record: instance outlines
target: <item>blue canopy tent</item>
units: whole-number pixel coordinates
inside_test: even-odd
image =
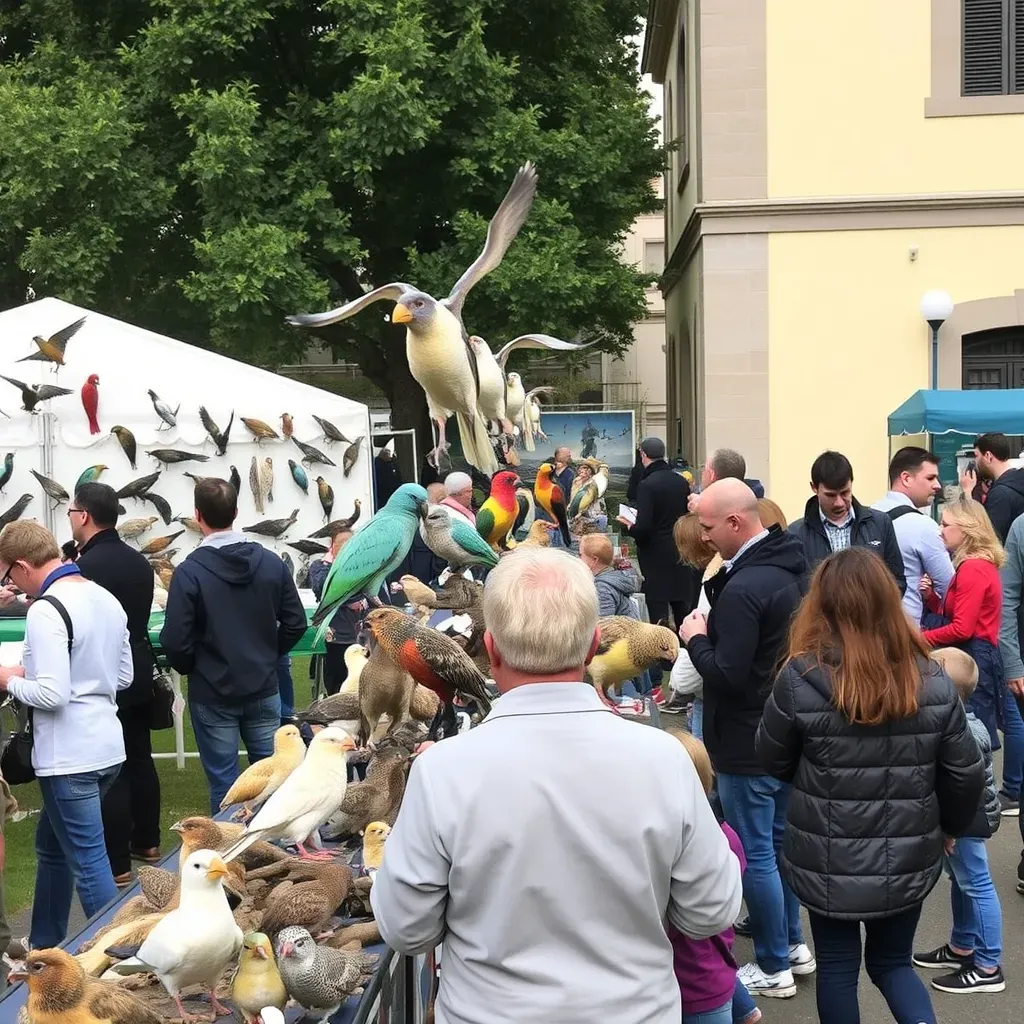
[[[1024,435],[1024,389],[994,390],[918,390],[888,417],[888,433],[890,437],[909,434],[934,434],[957,433],[974,436],[987,432],[999,432],[1009,435]]]

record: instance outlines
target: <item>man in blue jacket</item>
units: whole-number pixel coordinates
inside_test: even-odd
[[[240,737],[252,763],[272,754],[274,734],[281,722],[281,704],[278,689],[278,661],[296,645],[307,629],[307,621],[296,587],[284,562],[271,551],[232,529],[237,513],[237,494],[229,481],[209,477],[195,486],[195,516],[205,539],[177,568],[172,578],[160,642],[173,668],[188,676],[189,709],[201,761],[210,786],[211,808],[214,813],[239,772],[237,752]]]

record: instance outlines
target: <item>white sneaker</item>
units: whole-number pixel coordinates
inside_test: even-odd
[[[775,998],[790,998],[796,995],[796,986],[792,970],[787,969],[771,974],[764,972],[756,962],[751,962],[740,968],[737,973],[738,978],[751,995],[758,995]]]
[[[794,975],[809,975],[814,973],[816,969],[816,960],[809,948],[804,942],[790,946],[788,956],[791,970]]]

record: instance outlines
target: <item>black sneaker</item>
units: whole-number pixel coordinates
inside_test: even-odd
[[[672,715],[685,713],[688,709],[691,702],[677,695],[673,695],[670,700],[660,705],[660,711],[664,714],[672,714]]]
[[[991,974],[986,974],[971,966],[965,966],[958,972],[938,978],[932,980],[932,986],[937,990],[952,994],[965,994],[989,992],[996,993],[1004,991],[1006,987],[1005,980],[1001,967]]]
[[[1000,806],[1000,814],[1003,816],[1019,816],[1020,812],[1020,805],[1018,800],[1001,791],[997,794]]]
[[[925,953],[914,954],[911,961],[915,966],[926,969],[944,969],[951,968],[957,971],[967,967],[973,967],[974,961],[973,954],[963,956],[954,952],[947,943],[936,949]]]
[[[752,930],[749,916],[746,916],[735,922],[733,927],[736,935],[748,938],[752,938]]]

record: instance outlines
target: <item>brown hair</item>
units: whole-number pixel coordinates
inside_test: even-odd
[[[683,746],[693,763],[699,778],[706,794],[710,794],[714,783],[714,772],[710,756],[703,742],[691,733],[680,729],[671,728],[666,731],[676,738]]]
[[[757,500],[758,513],[762,526],[766,529],[776,525],[783,530],[787,529],[788,524],[785,516],[780,506],[769,498],[761,498]]]
[[[966,702],[976,690],[980,675],[977,663],[968,653],[957,648],[942,648],[933,651],[931,656],[943,669],[954,685],[961,700]]]
[[[678,518],[673,527],[673,537],[681,562],[702,569],[708,565],[716,553],[715,549],[703,540],[703,533],[697,514],[692,512]]]
[[[610,538],[604,534],[587,534],[580,538],[580,553],[589,554],[604,566],[611,566],[614,554]]]
[[[868,548],[855,547],[832,554],[817,567],[806,595],[791,626],[787,659],[808,658],[831,671],[834,704],[853,724],[876,725],[910,716],[917,712],[923,660],[930,652],[919,632],[912,627],[903,610],[899,589],[882,559]]]
[[[230,482],[219,478],[210,477],[200,480],[194,487],[194,506],[204,523],[215,530],[229,529],[237,516],[237,493]]]
[[[35,521],[27,520],[18,520],[7,525],[0,533],[0,560],[9,566],[18,561],[24,561],[33,568],[37,568],[61,557],[61,551],[55,539],[48,529]]]

